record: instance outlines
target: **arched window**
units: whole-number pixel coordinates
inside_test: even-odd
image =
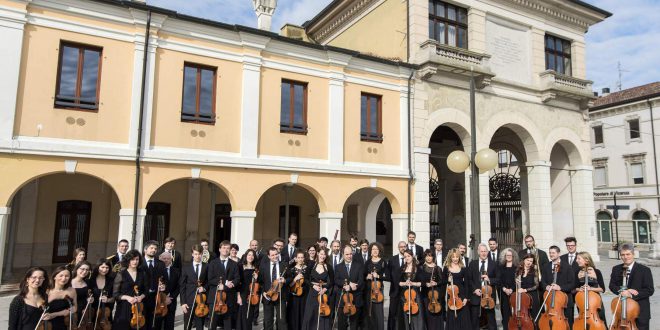
[[[611,227],[611,223],[612,217],[608,212],[604,211],[599,211],[596,216],[598,231],[598,241],[603,242],[612,242]]]
[[[647,212],[643,211],[635,211],[632,216],[633,222],[633,230],[635,243],[647,244],[651,243],[650,232],[650,216]]]

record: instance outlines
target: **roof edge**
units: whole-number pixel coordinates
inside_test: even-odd
[[[656,92],[651,94],[640,96],[633,98],[619,101],[590,108],[589,107],[589,112],[601,110],[618,106],[623,105],[628,103],[632,103],[651,99],[655,98],[660,97],[660,92]]]

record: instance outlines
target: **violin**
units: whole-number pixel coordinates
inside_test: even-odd
[[[134,304],[132,304],[131,308],[132,316],[130,320],[130,327],[136,329],[140,329],[144,327],[145,323],[145,318],[143,314],[144,306],[142,302],[137,302]],[[135,298],[139,297],[139,289],[136,284],[134,287]]]
[[[460,292],[458,286],[454,285],[452,273],[448,271],[449,284],[446,289],[446,295],[447,307],[449,310],[453,310],[456,315],[456,311],[464,307],[463,300],[459,296]]]
[[[196,317],[200,318],[204,318],[208,315],[209,311],[209,308],[207,304],[206,305],[207,298],[206,294],[203,292],[199,292],[197,289],[195,296],[195,305],[194,312]],[[201,287],[202,285],[201,281],[197,281],[197,288]]]
[[[249,301],[251,305],[258,305],[260,300],[259,291],[259,284],[255,279],[254,275],[249,286],[249,296],[248,294]],[[258,275],[259,271],[255,269],[254,274]]]
[[[101,302],[101,297],[106,296],[106,292],[104,289],[99,296],[99,300],[96,313],[94,325],[94,330],[111,330],[112,327],[109,319],[111,315],[111,311],[109,307],[105,306],[105,304]]]
[[[354,296],[351,292],[344,290],[342,297],[344,303],[343,310],[344,315],[348,316],[352,316],[356,314],[357,312],[356,306],[353,303]],[[345,279],[344,282],[344,286],[348,285],[349,284],[347,279]]]
[[[318,300],[319,306],[318,315],[321,316],[326,317],[330,316],[331,312],[330,308],[328,304],[328,297],[327,293],[323,293],[323,294],[318,296]],[[319,285],[322,289],[325,283],[322,281],[319,281]]]
[[[370,295],[372,304],[373,303],[382,303],[384,300],[384,295],[382,292],[382,282],[378,281],[374,276],[371,281],[371,293]],[[372,270],[372,276],[376,273],[375,266]]]
[[[265,294],[268,299],[273,302],[278,301],[281,290],[282,284],[280,281],[276,281],[271,284],[271,287]],[[284,269],[278,278],[282,277],[282,276],[286,271],[288,266],[285,266]]]
[[[419,311],[419,307],[417,303],[417,292],[409,284],[404,293],[404,299],[403,312],[408,314],[410,321],[410,315],[416,315]],[[410,274],[407,274],[407,281],[410,281]]]
[[[508,326],[508,330],[534,330],[534,323],[529,313],[529,310],[532,303],[532,300],[529,294],[521,292],[521,275],[518,275],[516,281],[516,290],[515,294],[510,296],[510,306],[512,306],[512,314],[509,320]]]
[[[438,300],[439,298],[439,294],[437,290],[435,284],[430,290],[428,293],[428,298],[429,302],[427,306],[428,311],[433,314],[436,314],[441,312],[442,311],[442,307]],[[434,279],[434,275],[435,269],[438,267],[434,267],[432,270],[431,277],[431,281],[433,281],[438,282]]]
[[[294,296],[301,297],[304,291],[303,285],[304,283],[304,277],[301,277],[299,280],[295,281],[291,287],[290,286],[290,291]],[[294,268],[296,275],[302,274],[301,273],[305,270],[303,269],[299,269],[294,267]]]
[[[216,291],[214,303],[214,312],[220,314],[218,315],[223,315],[227,313],[228,311],[228,307],[226,303],[226,298],[227,298],[225,290],[224,292],[223,278],[221,277],[220,276],[218,284],[216,288]],[[222,289],[219,288],[222,286]]]
[[[53,330],[53,328],[52,323],[48,320],[44,320],[44,316],[45,316],[47,312],[48,314],[49,306],[45,303],[40,306],[43,310],[43,311],[38,322],[36,328],[35,326],[35,330]]]
[[[167,295],[162,291],[158,290],[157,293],[155,301],[154,317],[164,317],[166,316],[168,312],[167,299]],[[160,285],[164,285],[163,278],[159,277],[158,281],[160,287]]]
[[[77,328],[79,330],[94,330],[93,314],[94,315],[95,314],[94,310],[91,306],[91,302],[88,302],[84,310]],[[91,289],[88,289],[88,298],[93,298],[93,294]]]
[[[491,285],[489,280],[485,280],[482,276],[481,290],[482,294],[480,304],[482,308],[487,309],[494,309],[495,305],[495,301],[493,297],[493,289]],[[487,275],[487,271],[483,271],[480,275]]]
[[[612,312],[614,319],[610,329],[616,329],[637,330],[638,328],[635,320],[639,317],[640,309],[639,303],[631,298],[625,297],[620,293],[619,295],[612,300],[611,305]],[[629,269],[625,265],[623,268],[623,284],[620,290],[620,292],[627,290],[627,278],[629,274]]]
[[[564,314],[564,310],[567,306],[568,300],[567,294],[561,291],[554,290],[544,292],[544,300],[545,312],[541,317],[538,324],[541,330],[570,330],[568,321]],[[552,284],[556,284],[558,275],[560,268],[560,264],[555,264],[553,267],[553,280]],[[604,328],[596,328],[592,327],[591,330],[604,330]],[[577,330],[575,326],[572,328]],[[583,329],[587,330],[588,328]]]

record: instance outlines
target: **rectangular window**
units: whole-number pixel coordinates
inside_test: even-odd
[[[612,241],[611,236],[611,223],[608,219],[607,221],[597,221],[598,231],[598,241],[603,242],[610,242]]]
[[[281,87],[281,109],[280,132],[306,134],[307,132],[307,83],[288,80],[282,80]]]
[[[154,240],[158,242],[161,249],[162,249],[164,239],[169,236],[170,214],[170,210],[171,208],[169,203],[153,202],[149,202],[146,207],[147,213],[144,221],[143,236],[143,241]]]
[[[633,163],[629,166],[631,166],[631,177],[633,184],[643,184],[644,182],[643,164],[641,163]]]
[[[626,123],[628,123],[629,137],[631,140],[634,139],[639,139],[640,137],[640,126],[639,119],[631,119]]]
[[[648,244],[650,243],[649,225],[649,221],[634,221],[633,224],[635,243]]]
[[[205,123],[215,123],[215,118],[216,73],[217,68],[209,67],[185,62],[184,67],[182,107],[181,114],[181,121]]]
[[[595,187],[599,187],[606,186],[607,184],[607,175],[606,168],[604,167],[595,167],[594,170],[594,185]]]
[[[87,249],[88,245],[91,210],[92,203],[87,201],[73,200],[57,201],[56,218],[53,245],[53,250],[52,263],[61,263],[68,262],[74,259],[74,249],[82,247]]]
[[[604,140],[603,139],[603,129],[602,125],[598,125],[600,126],[595,126],[591,129],[593,129],[594,137],[594,144],[603,144]]]
[[[367,141],[382,142],[382,97],[378,95],[363,93],[361,95],[361,141]]]
[[[467,30],[467,9],[436,0],[431,0],[429,3],[429,38],[438,41],[439,43],[461,48],[467,48],[468,41]]]
[[[55,107],[84,110],[98,110],[100,81],[102,48],[93,46],[65,42],[61,42],[60,47],[58,73],[55,100]]]
[[[572,74],[571,63],[571,42],[560,38],[549,35],[545,35],[545,42],[546,70],[553,70],[558,73],[570,76]]]

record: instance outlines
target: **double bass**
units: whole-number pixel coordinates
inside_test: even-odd
[[[439,298],[439,294],[437,290],[437,285],[433,285],[435,286],[431,287],[428,293],[428,298],[429,302],[427,306],[428,311],[433,314],[436,314],[441,312],[442,311],[442,307],[438,300]],[[437,267],[438,266],[434,266],[432,270],[430,281],[433,281],[437,283],[438,281],[435,280],[434,273]]]
[[[532,300],[529,294],[521,292],[521,275],[518,275],[516,279],[516,290],[515,294],[510,296],[510,304],[512,307],[512,314],[509,319],[508,330],[534,330],[534,323],[529,314],[529,309],[532,303]]]
[[[605,322],[599,318],[599,309],[601,308],[602,302],[600,295],[598,293],[588,290],[588,268],[585,266],[584,270],[585,282],[583,289],[578,292],[575,297],[575,303],[579,311],[579,315],[575,320],[573,329],[578,330],[606,330]]]
[[[631,298],[622,296],[621,292],[627,290],[629,270],[628,266],[623,266],[623,282],[618,296],[613,299],[611,303],[611,307],[614,319],[610,329],[616,329],[637,330],[638,328],[635,320],[639,317],[640,309],[639,303]]]
[[[569,326],[567,318],[565,317],[564,310],[567,306],[568,301],[568,297],[565,292],[554,290],[544,292],[544,300],[545,312],[541,317],[538,325],[541,330],[569,330]],[[560,264],[555,264],[553,267],[553,280],[552,284],[557,284],[557,278],[560,268]],[[591,328],[591,330],[598,330],[595,328]]]

